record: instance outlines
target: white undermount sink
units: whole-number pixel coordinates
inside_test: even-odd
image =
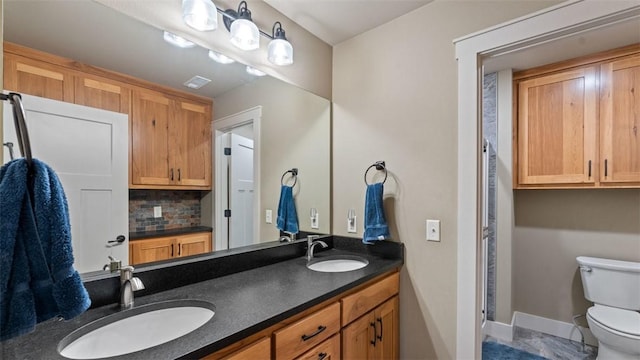
[[[344,272],[351,271],[363,268],[368,265],[368,261],[362,257],[349,255],[335,255],[321,258],[316,258],[310,261],[307,265],[309,269],[320,272]]]
[[[150,348],[178,338],[192,332],[206,323],[214,316],[215,309],[214,305],[208,302],[196,300],[175,300],[155,303],[138,307],[101,318],[82,327],[65,337],[58,345],[58,351],[62,356],[72,359],[95,359],[123,355]]]

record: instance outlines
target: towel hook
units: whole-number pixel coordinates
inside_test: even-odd
[[[364,176],[364,180],[366,185],[370,185],[367,181],[367,174],[370,169],[374,167],[379,171],[384,171],[385,176],[382,182],[383,184],[386,182],[388,174],[386,167],[385,161],[377,161],[366,169]]]
[[[25,119],[25,112],[21,100],[21,94],[10,92],[12,93],[6,94],[0,93],[0,100],[7,101],[7,100],[12,104],[13,108],[14,123],[19,147],[21,153],[25,158],[30,169],[32,162],[32,158],[30,141]]]
[[[295,186],[297,182],[298,168],[293,168],[284,172],[281,178],[281,183],[284,187],[285,183],[284,179],[287,173],[291,173],[294,180],[293,186],[292,184],[291,187],[293,187]]]

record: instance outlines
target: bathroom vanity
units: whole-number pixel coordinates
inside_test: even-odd
[[[168,266],[151,265],[138,269],[135,275],[145,283],[146,290],[136,293],[136,306],[171,300],[194,300],[210,302],[215,306],[215,314],[211,320],[187,335],[148,349],[116,357],[113,359],[174,359],[179,358],[232,359],[253,358],[260,359],[335,358],[341,354],[345,358],[398,358],[398,308],[399,270],[403,263],[403,244],[384,241],[372,246],[365,246],[357,239],[328,236],[321,238],[330,245],[327,250],[319,251],[316,258],[344,255],[356,255],[368,261],[367,267],[352,271],[327,273],[309,270],[305,256],[305,241],[232,250],[173,262]],[[38,325],[36,332],[2,343],[2,356],[7,359],[65,359],[59,353],[59,344],[69,333],[91,322],[119,312],[117,277],[104,277],[85,282],[95,307],[71,321],[51,321]]]

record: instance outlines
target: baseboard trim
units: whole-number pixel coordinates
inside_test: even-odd
[[[578,342],[581,342],[581,337],[580,332],[573,324],[533,315],[516,311],[514,314],[512,324],[515,326],[524,328],[556,336]],[[586,344],[594,346],[598,345],[597,339],[593,335],[589,329],[590,328],[580,327],[580,329],[584,335]]]
[[[483,328],[483,335],[488,336],[502,340],[507,341],[513,341],[513,329],[514,329],[512,324],[507,324],[499,322],[487,320]]]

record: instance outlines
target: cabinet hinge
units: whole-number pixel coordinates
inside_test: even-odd
[[[224,209],[224,217],[228,218],[231,217],[231,211],[230,209],[226,209],[225,211]]]
[[[225,147],[224,150],[224,155],[226,156],[230,156],[231,154],[231,148],[229,147]]]

